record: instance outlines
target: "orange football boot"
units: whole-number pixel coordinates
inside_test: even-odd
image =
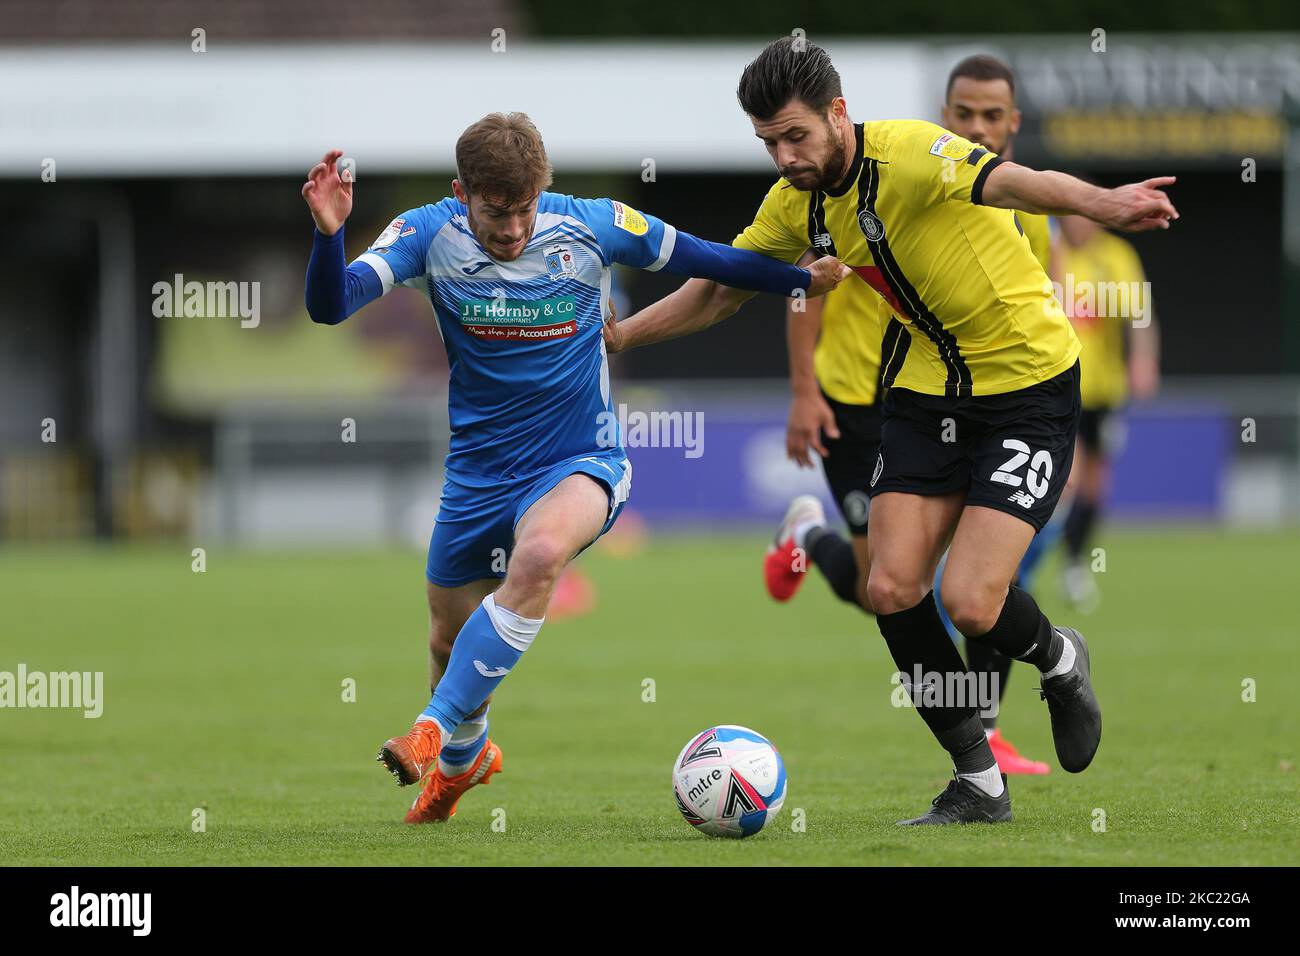
[[[421,719],[416,722],[410,732],[403,736],[392,738],[385,742],[376,758],[396,777],[400,786],[405,786],[418,782],[435,764],[439,753],[442,748],[441,733],[435,721]]]
[[[468,769],[460,774],[448,778],[439,767],[428,776],[423,791],[406,814],[405,823],[412,824],[446,821],[455,814],[458,802],[466,791],[476,785],[489,783],[492,776],[502,771],[502,752],[489,738],[478,757]]]

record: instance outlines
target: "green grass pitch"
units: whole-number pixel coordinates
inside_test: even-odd
[[[634,558],[591,552],[582,563],[599,587],[599,608],[587,618],[549,623],[493,705],[493,737],[504,748],[505,773],[467,796],[450,824],[412,828],[400,822],[414,789],[399,790],[372,757],[384,738],[405,729],[427,700],[423,556],[404,553],[232,553],[209,548],[206,573],[192,573],[189,548],[8,548],[0,552],[0,669],[104,671],[104,715],[95,721],[70,710],[0,710],[0,857],[4,864],[160,865],[319,864],[485,864],[1216,865],[1299,864],[1300,632],[1294,617],[1300,537],[1295,534],[1111,529],[1101,609],[1087,618],[1064,612],[1049,572],[1040,579],[1041,602],[1054,621],[1078,625],[1089,638],[1106,731],[1097,760],[1085,774],[1012,779],[1015,821],[1003,826],[900,830],[894,820],[920,812],[944,785],[950,767],[914,713],[891,706],[890,662],[874,622],[836,601],[816,578],[787,606],[774,606],[761,589],[759,535],[659,536]],[[672,760],[690,735],[714,723],[747,724],[774,739],[788,764],[786,808],[766,831],[747,841],[712,840],[693,832],[676,811],[669,780]],[[1047,715],[1031,671],[1017,664],[1002,712],[1005,732],[1026,754],[1054,761]],[[1257,681],[1257,701],[1241,699],[1245,678]],[[192,830],[194,809],[206,812],[206,832]],[[356,680],[356,702],[342,700],[346,678]],[[654,680],[655,702],[642,701],[645,679]],[[791,826],[796,808],[807,822],[803,833]],[[1105,811],[1105,833],[1094,830],[1097,809]]]

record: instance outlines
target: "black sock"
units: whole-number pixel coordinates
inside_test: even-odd
[[[990,632],[967,639],[999,651],[1007,656],[1033,664],[1041,670],[1049,670],[1059,660],[1065,640],[1055,631],[1030,594],[1016,586],[1011,586],[998,619]]]
[[[805,539],[805,551],[826,579],[835,594],[842,600],[858,606],[857,586],[859,570],[852,545],[833,530],[823,527],[816,527],[809,530]]]
[[[983,686],[996,674],[998,701],[998,708],[990,715],[986,715],[982,710],[979,716],[984,729],[989,732],[996,729],[1001,700],[1004,696],[1013,658],[1009,657],[995,648],[967,638],[965,642],[967,659],[970,669],[978,675],[988,675]]]
[[[1065,524],[1063,535],[1067,554],[1072,563],[1080,562],[1095,523],[1097,509],[1095,503],[1087,501],[1081,495],[1075,497]]]
[[[978,715],[973,715],[953,728],[936,736],[939,743],[949,752],[954,764],[954,768],[958,774],[972,774],[986,771],[996,763]]]
[[[965,675],[969,671],[940,619],[932,590],[917,606],[903,611],[877,615],[877,621],[898,670],[907,676],[903,686],[911,686],[918,668],[923,676],[934,673],[947,687],[946,675]],[[973,773],[988,769],[994,762],[975,708],[966,701],[948,701],[941,693],[937,702],[927,702],[919,693],[915,699],[918,712],[936,739],[951,755],[959,773]]]

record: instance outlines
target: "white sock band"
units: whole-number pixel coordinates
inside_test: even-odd
[[[994,797],[1000,796],[1004,790],[1004,786],[998,765],[994,763],[991,767],[983,771],[975,773],[959,773],[958,777],[969,781],[989,796]]]
[[[525,618],[508,609],[497,606],[492,593],[484,598],[482,605],[486,609],[496,631],[503,641],[519,652],[523,652],[532,644],[546,618],[533,619]]]
[[[801,549],[806,548],[806,537],[808,532],[814,528],[822,526],[820,522],[812,520],[806,520],[796,525],[793,531],[793,537],[795,546]]]
[[[1075,647],[1071,641],[1062,634],[1063,647],[1061,656],[1056,665],[1047,671],[1043,672],[1043,679],[1055,677],[1067,673],[1073,668],[1076,657]]]
[[[466,717],[443,746],[465,746],[477,740],[486,730],[488,723],[488,713],[486,708],[483,713],[473,717]]]

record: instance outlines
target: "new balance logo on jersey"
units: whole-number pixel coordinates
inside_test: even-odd
[[[1024,491],[1017,491],[1009,496],[1007,500],[1018,504],[1027,509],[1031,508],[1036,502],[1037,499],[1032,495]]]
[[[487,678],[492,678],[503,677],[509,672],[509,668],[503,667],[490,668],[480,660],[474,659],[473,663],[477,671],[483,676]]]
[[[474,275],[486,268],[492,264],[490,261],[480,261],[475,263],[472,267],[462,267],[462,272],[467,275]]]
[[[829,234],[822,232],[813,237],[813,247],[820,249],[825,249],[831,247],[832,243],[832,239]]]

